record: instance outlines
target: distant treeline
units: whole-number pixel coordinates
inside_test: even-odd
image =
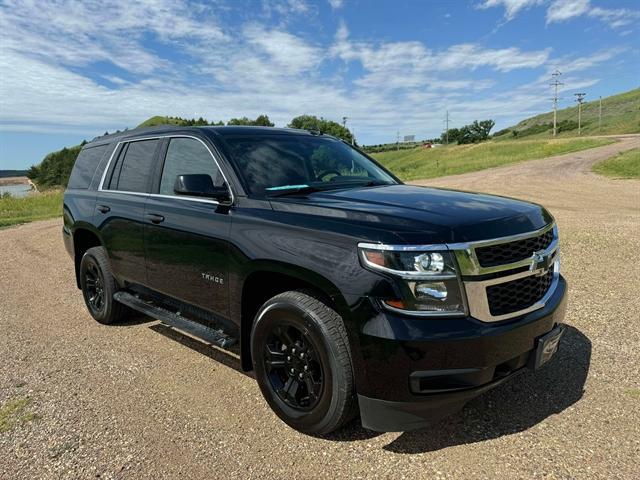
[[[363,150],[369,153],[376,153],[395,150],[406,150],[416,148],[427,143],[436,144],[454,144],[452,143],[463,144],[478,143],[488,139],[491,130],[496,123],[492,120],[487,120],[477,121],[459,128],[452,128],[444,132],[439,138],[427,139],[420,142],[400,142],[376,145],[368,145],[363,147]]]
[[[26,175],[40,187],[47,187],[66,186],[76,158],[86,141],[83,141],[82,144],[57,151],[48,154],[39,165],[31,166]]]
[[[25,174],[40,187],[66,187],[72,169],[76,158],[86,141],[78,145],[47,154],[40,164],[32,166]],[[287,127],[316,131],[326,134],[335,136],[351,143],[353,139],[350,131],[344,126],[334,121],[328,120],[311,115],[302,115],[292,119]],[[201,117],[189,119],[179,117],[153,116],[141,124],[136,128],[165,125],[190,126],[221,126],[226,124],[222,121],[215,122],[207,120]],[[254,119],[243,117],[230,119],[226,125],[256,126],[275,127],[267,115],[260,115]],[[109,135],[108,131],[103,135]],[[114,133],[122,132],[119,130]]]
[[[19,177],[24,176],[27,174],[27,170],[0,170],[0,178],[15,177]]]

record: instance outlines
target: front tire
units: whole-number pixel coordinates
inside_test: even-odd
[[[278,295],[267,301],[258,312],[253,326],[251,338],[251,351],[256,378],[263,395],[274,412],[288,425],[304,433],[315,435],[324,435],[340,428],[352,418],[356,411],[352,362],[348,340],[343,320],[336,311],[315,297],[303,292],[289,291]]]
[[[126,307],[113,299],[114,293],[118,290],[116,282],[112,274],[109,260],[104,247],[94,247],[87,250],[83,255],[80,266],[80,283],[85,303],[92,317],[101,324],[110,324],[120,320],[126,315]]]

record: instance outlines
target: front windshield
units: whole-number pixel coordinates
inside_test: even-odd
[[[226,144],[230,150],[241,175],[251,195],[267,195],[284,192],[289,190],[345,188],[351,186],[390,184],[397,183],[391,176],[359,152],[340,141],[331,137],[298,135],[244,135],[225,137]]]

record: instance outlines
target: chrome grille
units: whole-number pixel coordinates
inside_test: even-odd
[[[493,316],[499,316],[516,312],[530,307],[543,298],[551,285],[553,278],[553,267],[547,273],[540,275],[533,275],[511,281],[490,286],[486,288],[486,292],[490,311]]]
[[[513,236],[463,244],[449,244],[448,248],[454,251],[463,280],[470,315],[482,321],[493,322],[510,319],[542,308],[554,292],[559,280],[559,271],[560,267],[557,228],[552,224],[537,231]]]
[[[479,263],[483,267],[491,267],[511,263],[530,258],[534,252],[547,249],[552,242],[554,237],[553,229],[541,234],[541,235],[511,242],[477,248],[475,250]]]

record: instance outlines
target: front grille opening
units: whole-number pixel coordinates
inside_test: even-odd
[[[486,290],[489,307],[491,315],[498,316],[513,313],[530,307],[545,296],[551,285],[554,273],[552,267],[548,272],[541,276],[534,275],[511,281],[487,287]]]
[[[552,242],[554,237],[554,231],[551,229],[546,232],[538,236],[506,243],[477,248],[475,252],[479,262],[482,267],[492,267],[517,262],[531,257],[534,252],[547,249]]]

